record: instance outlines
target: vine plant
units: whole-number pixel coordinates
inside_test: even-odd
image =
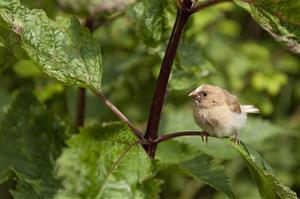
[[[281,6],[294,10],[289,2],[280,4],[275,8],[265,7],[271,5],[274,0],[210,0],[204,1],[176,0],[177,14],[160,69],[153,96],[145,132],[138,129],[133,124],[101,91],[101,76],[102,72],[100,46],[92,37],[90,33],[105,22],[92,17],[86,20],[84,29],[76,18],[59,18],[55,21],[48,18],[44,12],[36,9],[30,10],[21,5],[18,0],[0,0],[0,41],[6,48],[0,50],[7,57],[22,58],[32,60],[40,70],[55,79],[65,84],[80,87],[78,91],[78,100],[75,126],[78,134],[67,142],[68,146],[62,141],[64,127],[53,117],[49,116],[45,109],[32,95],[22,91],[12,103],[0,125],[0,143],[14,143],[21,148],[13,151],[13,155],[4,153],[0,150],[0,160],[8,160],[4,165],[0,165],[0,182],[4,182],[15,174],[18,185],[16,190],[11,193],[16,198],[54,198],[58,199],[79,198],[124,198],[124,194],[130,198],[147,198],[158,195],[160,182],[155,176],[156,172],[154,168],[157,145],[172,138],[183,136],[202,136],[202,131],[191,131],[175,132],[159,136],[159,126],[170,75],[181,37],[189,18],[194,14],[209,7],[226,2],[233,2],[247,10],[275,39],[284,44],[296,53],[300,52],[299,37],[298,33],[293,27],[299,25],[292,14],[276,13],[282,10]],[[260,194],[264,198],[297,198],[296,194],[280,182],[271,168],[260,155],[245,143],[237,146],[229,142],[230,146],[239,152],[257,183]],[[219,191],[224,193],[231,198],[236,198],[228,183],[224,170],[214,163],[209,155],[199,154],[184,162],[175,163],[175,168],[179,167],[178,171],[204,181]],[[101,126],[84,127],[86,88],[93,93],[124,123],[130,128],[125,128],[123,124],[117,123]],[[155,166],[159,169],[167,168],[173,162]],[[58,176],[64,178],[63,182],[53,174],[58,166]],[[32,144],[31,137],[38,140],[37,146]],[[154,3],[154,0],[142,0],[138,2]],[[32,149],[22,151],[23,144]],[[18,157],[18,161],[10,161],[11,156]],[[19,112],[23,112],[24,117],[20,116]],[[17,143],[16,138],[22,139]],[[41,181],[40,176],[45,176]]]

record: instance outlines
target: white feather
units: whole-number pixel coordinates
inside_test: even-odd
[[[244,113],[259,113],[260,112],[258,108],[252,105],[241,105],[241,111]]]
[[[233,119],[232,126],[233,128],[238,130],[244,127],[247,119],[247,114],[243,113],[234,113],[233,115]]]

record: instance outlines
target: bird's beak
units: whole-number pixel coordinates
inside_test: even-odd
[[[188,96],[193,98],[197,97],[197,91],[195,90],[191,92]]]

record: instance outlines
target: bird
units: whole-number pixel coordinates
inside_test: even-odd
[[[246,122],[248,113],[259,113],[259,109],[253,105],[240,105],[238,98],[234,95],[230,94],[227,90],[220,87],[206,84],[200,86],[191,92],[188,96],[193,98],[194,103],[193,112],[194,119],[198,126],[203,129],[201,136],[203,141],[204,136],[207,144],[208,136],[217,137],[227,137],[235,140],[235,144],[240,144],[239,130],[244,127]]]

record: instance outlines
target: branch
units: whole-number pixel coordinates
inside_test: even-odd
[[[175,23],[172,32],[171,36],[169,40],[166,52],[164,56],[160,71],[155,90],[153,97],[151,106],[149,116],[145,138],[151,141],[157,139],[159,126],[160,118],[165,97],[169,78],[173,63],[176,53],[180,39],[182,33],[185,25],[190,15],[189,11],[192,6],[192,0],[184,0],[182,4],[182,8],[178,11]],[[147,150],[149,156],[153,158],[155,156],[156,148],[156,143],[147,146],[146,150]]]
[[[84,125],[85,109],[85,96],[86,92],[85,88],[79,88],[78,90],[77,103],[77,107],[76,120],[76,124],[75,128],[78,133],[78,131],[80,130],[78,129]]]
[[[138,138],[143,140],[145,139],[141,132],[136,128],[133,125],[123,113],[111,102],[102,94],[99,92],[93,92],[112,112],[122,121],[125,122],[132,131]]]
[[[145,140],[145,139],[141,132],[136,128],[133,125],[123,113],[111,102],[102,94],[99,92],[93,91],[94,94],[112,111],[115,115],[121,119],[121,121],[125,122],[135,135],[141,140]],[[92,18],[91,18],[87,20],[85,26],[92,32],[98,27],[102,25],[99,21],[98,19],[98,22],[96,21]],[[85,98],[85,90],[86,89],[82,88],[82,92],[84,92],[82,98]],[[81,99],[81,96],[78,97]],[[80,117],[80,115],[77,116]],[[84,107],[83,108],[84,110]]]
[[[117,13],[109,17],[100,17],[95,20],[94,26],[94,30],[95,30],[100,27],[107,24],[108,23],[113,21],[123,16],[124,16],[125,12],[120,12],[118,13]]]
[[[194,7],[190,10],[192,14],[193,14],[201,10],[214,5],[219,3],[230,2],[233,0],[211,0],[200,4],[195,7]]]
[[[184,131],[182,132],[176,132],[165,135],[159,136],[155,141],[154,139],[154,143],[158,143],[161,142],[174,138],[184,136],[201,136],[203,140],[204,132],[200,131]]]
[[[77,100],[77,104],[76,121],[75,128],[78,133],[80,127],[84,126],[85,112],[86,93],[86,89],[84,88],[78,88]],[[87,19],[85,23],[85,27],[88,28],[92,33],[94,30],[94,23],[93,19]]]

